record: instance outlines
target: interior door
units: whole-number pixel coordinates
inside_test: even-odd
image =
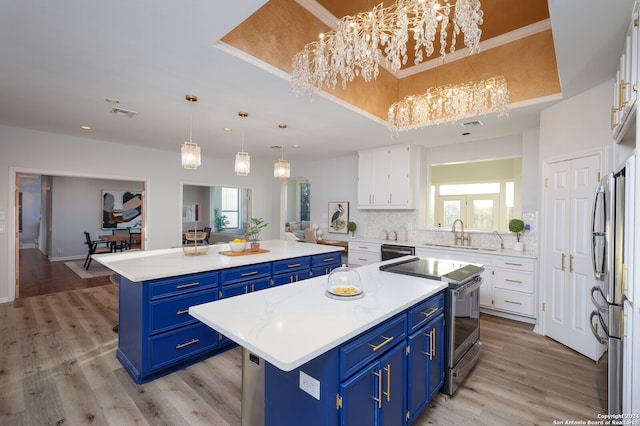
[[[20,293],[19,252],[19,223],[21,212],[20,210],[21,208],[19,200],[19,176],[20,175],[16,174],[15,181],[15,212],[14,217],[16,218],[15,222],[14,237],[15,263],[15,297],[18,298]]]
[[[548,168],[547,178],[548,182],[545,194],[545,241],[543,253],[545,264],[543,273],[544,291],[544,327],[546,335],[594,360],[599,359],[604,350],[591,333],[589,322],[589,314],[594,308],[588,292],[595,284],[591,261],[591,235],[590,230],[593,199],[599,176],[600,155],[593,155],[550,164]]]

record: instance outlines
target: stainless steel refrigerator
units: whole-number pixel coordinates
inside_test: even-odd
[[[591,290],[591,296],[595,309],[590,315],[591,328],[594,335],[601,343],[608,345],[608,414],[622,414],[623,339],[624,291],[624,249],[625,227],[625,168],[617,172],[606,175],[597,187],[594,200],[592,226],[592,255],[594,272],[597,283]]]

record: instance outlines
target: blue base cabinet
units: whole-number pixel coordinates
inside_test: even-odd
[[[266,362],[265,371],[265,426],[307,425],[320,426],[403,425],[413,421],[443,385],[444,375],[444,294],[441,292],[435,295],[292,371],[285,372]]]
[[[325,275],[329,274],[332,270],[341,266],[341,252],[336,252],[332,253],[316,255],[311,257],[311,275],[314,276]]]

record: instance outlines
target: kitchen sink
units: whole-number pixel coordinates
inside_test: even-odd
[[[481,251],[495,252],[499,250],[496,248],[490,248],[476,247],[470,246],[452,245],[442,244],[428,243],[424,243],[425,246],[436,247],[448,248],[468,250]]]

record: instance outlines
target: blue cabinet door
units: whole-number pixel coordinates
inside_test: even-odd
[[[444,353],[445,349],[444,338],[444,316],[442,313],[428,324],[429,333],[434,333],[431,342],[432,347],[428,348],[431,352],[431,358],[428,365],[429,375],[428,384],[429,382],[428,400],[430,401],[441,388],[444,383]]]
[[[409,346],[408,367],[408,405],[407,405],[411,421],[424,409],[428,402],[428,367],[427,346],[429,338],[426,325],[408,337],[408,342]]]
[[[375,425],[385,425],[390,426],[401,425],[405,423],[406,389],[405,383],[406,367],[405,344],[398,344],[381,358],[359,371],[350,378],[341,383],[340,392],[342,399],[342,407],[340,415],[340,424],[344,426]]]

